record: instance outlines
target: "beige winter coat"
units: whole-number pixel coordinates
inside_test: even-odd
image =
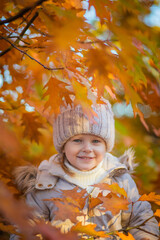
[[[120,187],[125,189],[128,197],[132,202],[137,202],[133,205],[133,211],[130,203],[129,210],[121,211],[114,217],[110,211],[104,213],[100,211],[98,207],[94,210],[94,216],[89,218],[87,214],[81,218],[83,224],[93,223],[97,224],[96,230],[108,232],[121,229],[129,226],[131,227],[140,225],[142,223],[153,215],[150,204],[147,202],[143,202],[137,201],[140,197],[135,183],[129,174],[129,170],[132,170],[132,160],[131,153],[127,153],[119,159],[107,153],[103,163],[103,167],[105,170],[105,174],[96,182],[104,182],[110,184],[116,182]],[[60,221],[55,221],[55,211],[57,208],[53,201],[44,201],[44,199],[49,199],[62,196],[60,190],[67,190],[72,189],[77,186],[82,189],[81,183],[74,183],[72,177],[66,174],[57,160],[57,155],[53,155],[49,161],[44,160],[39,167],[34,183],[34,178],[29,177],[29,174],[26,174],[26,169],[24,168],[19,171],[17,179],[19,187],[24,189],[27,191],[26,198],[27,202],[30,206],[34,207],[36,216],[45,218],[46,221],[50,221],[53,225],[61,229],[62,232],[67,232],[74,225],[69,219],[64,222]],[[144,230],[134,229],[129,231],[134,237],[137,240],[144,238],[151,240],[158,240],[159,232],[159,228],[156,220],[153,217],[140,228]],[[87,191],[94,195],[97,190],[88,185]],[[112,235],[110,239],[120,239]],[[10,239],[13,240],[17,239],[12,235]]]

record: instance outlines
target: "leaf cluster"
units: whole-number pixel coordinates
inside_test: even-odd
[[[118,229],[112,232],[102,231],[96,231],[96,224],[91,223],[89,221],[85,225],[81,217],[87,214],[92,218],[93,211],[97,208],[102,214],[110,210],[113,216],[117,214],[122,210],[127,210],[130,203],[133,207],[136,202],[131,202],[127,199],[127,195],[124,189],[119,187],[117,183],[110,185],[106,183],[94,185],[91,193],[89,194],[84,190],[79,190],[77,186],[71,190],[62,190],[62,194],[61,198],[44,199],[44,201],[53,201],[57,208],[56,215],[56,220],[64,222],[68,219],[72,222],[72,226],[67,234],[62,234],[58,229],[46,222],[42,219],[35,219],[33,215],[33,210],[26,206],[26,204],[21,200],[16,200],[11,194],[7,188],[1,183],[0,202],[0,209],[4,217],[7,217],[8,221],[13,224],[13,223],[18,227],[19,231],[17,233],[15,228],[10,225],[5,223],[1,223],[0,228],[1,230],[9,232],[13,234],[17,234],[26,237],[26,239],[50,239],[48,240],[66,239],[71,240],[99,238],[100,237],[110,238],[112,236],[119,236],[123,240],[130,239],[130,240],[134,239],[132,235],[128,232],[130,229],[137,228],[142,230],[141,227],[149,220],[155,216],[160,218],[160,211],[158,208],[153,216],[152,216],[139,225],[132,227],[128,224],[127,228]],[[148,195],[144,194],[136,201],[147,201],[154,202],[158,205],[160,205],[160,195],[156,195],[155,193],[151,193]],[[93,197],[92,194],[94,189],[99,188],[100,192],[97,197]],[[87,205],[88,213],[85,209]],[[105,193],[107,189],[108,193]]]
[[[134,146],[136,151],[139,164],[136,170],[137,176],[136,181],[142,193],[159,192],[160,170],[159,154],[160,132],[160,86],[160,59],[159,28],[147,26],[144,21],[145,17],[150,13],[150,7],[158,3],[156,0],[150,1],[128,0],[112,1],[100,0],[96,1],[66,0],[29,0],[25,1],[17,0],[1,0],[0,39],[0,178],[9,188],[11,192],[17,194],[17,190],[12,182],[12,170],[18,165],[32,164],[37,165],[43,160],[55,153],[52,141],[52,124],[54,115],[59,113],[61,105],[72,104],[81,104],[86,114],[92,119],[93,113],[90,106],[96,102],[102,102],[101,97],[108,98],[113,105],[126,103],[132,108],[134,117],[126,117],[118,118],[115,111],[116,134],[115,153],[120,156],[125,148]],[[101,195],[96,199],[91,199],[91,209],[103,202],[106,208],[110,197],[114,201],[123,200],[123,207],[125,196],[121,193],[119,199],[113,191],[105,200]],[[71,206],[75,208],[74,219],[79,213],[80,206],[75,205],[68,200],[63,203],[57,200],[57,204],[66,209]],[[96,16],[93,22],[86,18],[87,11],[95,8]],[[41,228],[44,232],[48,231],[49,236],[54,230],[48,226],[42,224]],[[9,211],[13,211],[12,207],[17,209],[16,205],[10,206]],[[5,225],[1,225],[1,229],[5,231]],[[14,202],[9,194],[8,199]],[[119,210],[115,208],[113,212]]]

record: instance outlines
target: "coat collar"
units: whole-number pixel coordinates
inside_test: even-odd
[[[48,160],[50,161],[45,160],[41,163],[38,169],[37,179],[36,180],[35,188],[40,190],[49,189],[53,188],[59,178],[63,179],[73,184],[75,184],[81,187],[83,186],[78,182],[75,182],[75,181],[74,177],[68,175],[63,169],[59,163],[59,154],[55,155],[54,155]],[[127,172],[127,166],[119,162],[118,158],[117,158],[112,155],[108,153],[106,153],[105,158],[104,157],[102,168],[105,170],[98,180],[100,182],[104,180],[102,179],[110,178],[114,176],[120,175],[126,172]]]

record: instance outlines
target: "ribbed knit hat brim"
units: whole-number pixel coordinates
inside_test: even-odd
[[[63,108],[60,113],[56,118],[54,122],[53,129],[54,133],[53,135],[54,141],[54,145],[56,149],[58,152],[62,152],[63,147],[66,142],[72,137],[79,134],[92,134],[102,138],[105,142],[107,147],[107,151],[110,152],[114,146],[115,132],[114,118],[112,110],[109,101],[108,104],[98,104],[95,106],[93,106],[93,109],[97,115],[98,116],[94,116],[94,121],[90,121],[87,116],[83,113],[82,107],[79,105],[75,107],[71,107],[70,104],[67,108]]]

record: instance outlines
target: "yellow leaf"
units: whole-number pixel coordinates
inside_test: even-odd
[[[84,28],[85,24],[85,23],[82,17],[78,17],[77,14],[77,10],[66,9],[56,6],[52,4],[51,6],[49,5],[47,9],[48,9],[49,12],[51,10],[48,8],[52,8],[52,10],[54,13],[54,15],[52,17],[52,21],[51,25],[49,22],[48,27],[49,27],[51,31],[51,35],[53,35],[54,44],[58,47],[57,48],[63,50],[70,47],[72,44],[73,46],[77,44],[77,41],[80,37],[82,33],[82,29]]]
[[[54,77],[51,77],[48,82],[45,86],[47,89],[43,96],[49,96],[49,97],[45,105],[45,108],[51,107],[51,111],[55,113],[56,114],[58,114],[60,110],[60,106],[63,105],[63,98],[64,96],[67,103],[71,103],[71,99],[69,97],[70,91],[65,87],[68,85],[60,81]]]
[[[82,8],[82,4],[81,0],[65,0],[65,3],[64,1],[63,6],[67,8],[68,7],[72,8],[73,7],[77,9]]]
[[[79,103],[82,107],[83,111],[88,117],[90,120],[95,114],[95,113],[91,107],[92,103],[92,102],[88,97],[88,91],[87,87],[83,85],[75,80],[73,82],[72,80],[72,85],[74,90],[75,96],[75,101],[74,101],[77,106]]]
[[[154,214],[155,216],[160,217],[160,208],[159,210],[158,208]]]
[[[160,205],[160,195],[156,195],[155,192],[152,192],[147,195],[146,194],[142,195],[139,199],[139,201],[149,201],[154,202],[158,205]]]
[[[11,225],[5,225],[2,223],[0,223],[0,230],[4,232],[8,232],[14,234],[16,234],[16,232],[13,226]]]
[[[118,184],[119,183],[114,183],[110,185],[106,183],[101,183],[93,185],[101,189],[102,190],[108,190],[112,192],[113,193],[122,195],[127,198],[127,194],[125,190],[123,189],[125,188],[121,188]]]
[[[95,224],[82,225],[82,223],[80,222],[78,223],[74,226],[71,229],[71,231],[79,233],[84,233],[90,236],[99,237],[108,237],[110,236],[105,233],[106,232],[100,231],[96,231],[95,228],[97,225]]]
[[[129,233],[126,234],[128,235],[122,234],[124,233],[117,232],[117,235],[123,240],[135,240],[135,238]]]

